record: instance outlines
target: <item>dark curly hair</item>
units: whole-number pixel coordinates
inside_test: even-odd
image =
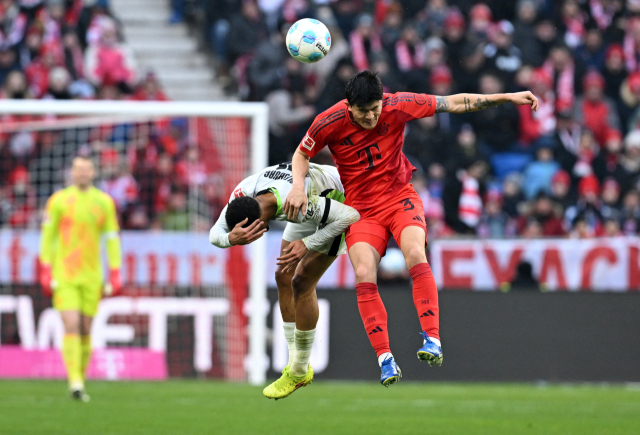
[[[242,227],[245,228],[261,217],[261,210],[258,201],[254,198],[244,196],[246,197],[240,197],[232,200],[228,205],[225,217],[228,225],[229,229],[233,229],[237,224],[248,218],[247,223]]]
[[[349,105],[363,108],[367,107],[376,101],[382,100],[383,96],[383,86],[377,74],[367,70],[365,70],[355,75],[347,84],[345,89],[346,97]]]

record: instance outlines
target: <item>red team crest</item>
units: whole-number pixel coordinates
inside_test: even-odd
[[[379,135],[383,136],[387,134],[389,130],[389,125],[386,123],[382,123],[378,125],[377,130],[376,130]]]

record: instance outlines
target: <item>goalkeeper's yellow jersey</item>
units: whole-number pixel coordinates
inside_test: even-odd
[[[48,200],[42,226],[40,262],[52,265],[52,277],[60,283],[95,285],[102,282],[103,276],[100,243],[102,234],[106,237],[106,249],[110,269],[119,269],[121,265],[121,252],[118,234],[119,229],[114,202],[109,195],[92,186],[84,191],[73,185],[53,194]]]

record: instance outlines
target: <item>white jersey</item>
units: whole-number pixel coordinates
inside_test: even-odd
[[[247,196],[254,198],[268,191],[276,195],[278,207],[275,220],[286,221],[287,217],[283,212],[283,205],[285,200],[292,188],[293,177],[291,163],[285,163],[269,167],[259,173],[246,178],[236,186],[230,197],[229,202],[238,197]],[[340,180],[337,169],[333,166],[319,165],[311,163],[309,171],[305,179],[305,188],[309,202],[313,204],[313,198],[321,196],[326,196],[344,203],[344,189]],[[304,216],[300,213],[296,222],[301,223],[312,218],[312,216]],[[306,213],[308,214],[314,211],[314,207]]]
[[[288,224],[285,230],[285,240],[295,237],[302,238],[308,248],[332,255],[345,252],[342,243],[333,243],[333,238],[340,237],[347,227],[359,219],[359,214],[352,208],[344,205],[344,190],[335,167],[324,165],[310,164],[310,168],[305,180],[305,188],[308,200],[307,210],[305,215],[300,212],[295,222]],[[229,202],[239,197],[246,196],[254,198],[267,192],[273,193],[277,200],[277,211],[274,220],[287,221],[287,217],[283,210],[284,201],[292,189],[293,177],[290,162],[269,167],[257,174],[250,176],[237,185],[230,197]],[[226,221],[226,205],[216,223],[210,230],[210,243],[222,248],[231,247],[228,237],[230,230]]]

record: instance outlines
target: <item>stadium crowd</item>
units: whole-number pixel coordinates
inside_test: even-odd
[[[638,234],[640,225],[640,0],[520,0],[516,2],[457,0],[339,0],[335,1],[285,0],[175,0],[172,21],[188,20],[199,27],[215,58],[219,80],[229,92],[247,101],[264,100],[270,105],[270,164],[287,161],[316,114],[343,98],[345,84],[359,69],[377,70],[388,92],[409,91],[443,95],[461,92],[493,93],[529,89],[540,99],[540,109],[534,113],[527,108],[505,105],[466,115],[440,114],[408,124],[404,151],[418,169],[412,182],[424,200],[430,238],[461,235],[487,237],[587,237]],[[105,0],[0,0],[0,98],[97,99],[167,99],[153,74],[140,74]],[[120,128],[90,130],[82,151],[94,154],[99,170],[98,185],[115,197],[124,229],[177,229],[206,228],[225,202],[214,167],[200,162],[203,152],[189,142],[183,120],[149,124],[145,138],[119,147]],[[66,142],[63,131],[42,131],[33,134],[0,132],[0,227],[35,228],[44,202],[53,187],[63,184],[62,165],[51,156],[53,149]],[[283,45],[290,24],[303,17],[317,17],[329,27],[332,37],[330,56],[310,66],[291,59]],[[196,206],[202,219],[190,219],[188,203]],[[316,159],[321,163],[333,162],[326,151]],[[194,182],[201,188],[195,198],[189,192]],[[5,116],[0,124],[6,126],[13,120]],[[44,166],[50,178],[40,179]]]
[[[460,234],[487,237],[586,237],[637,234],[640,229],[640,0],[520,0],[516,1],[432,0],[269,0],[245,1],[211,0],[200,5],[204,10],[203,36],[217,59],[218,74],[231,92],[246,100],[265,100],[270,106],[270,164],[287,160],[316,115],[344,97],[344,85],[357,71],[368,69],[378,72],[387,92],[410,91],[444,95],[462,92],[495,93],[530,89],[540,100],[540,109],[534,113],[527,107],[505,105],[466,115],[441,114],[411,123],[406,130],[405,152],[418,169],[413,183],[424,200],[431,238]],[[284,47],[285,32],[294,21],[306,17],[316,17],[329,27],[332,37],[331,54],[317,64],[303,65],[290,58]],[[197,0],[173,3],[190,6],[189,10],[199,10]]]

